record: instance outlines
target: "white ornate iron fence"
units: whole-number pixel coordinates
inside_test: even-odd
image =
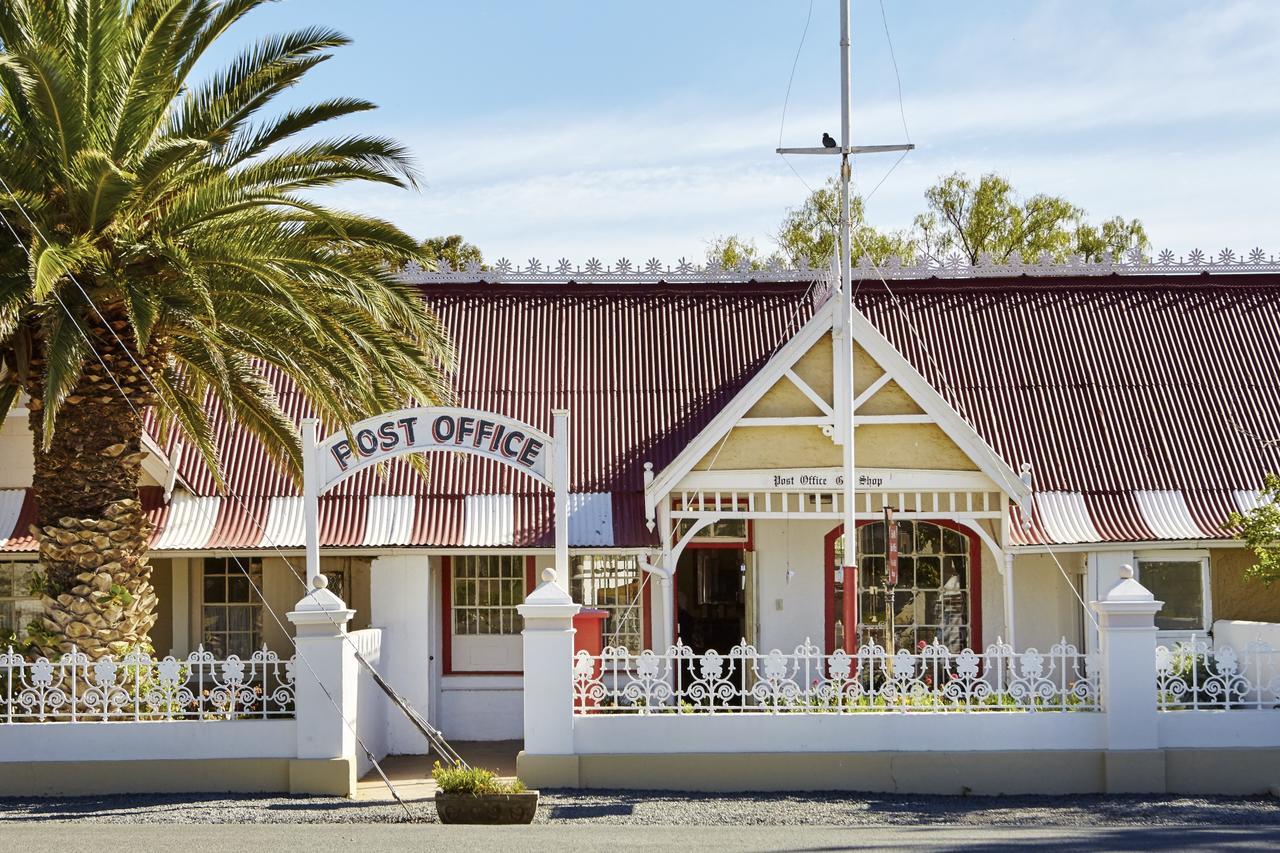
[[[1158,707],[1162,710],[1237,709],[1280,709],[1280,652],[1265,643],[1249,643],[1241,653],[1231,646],[1211,647],[1203,638],[1193,638],[1167,646],[1157,646],[1156,653]]]
[[[30,662],[10,648],[0,656],[0,724],[59,721],[103,721],[218,720],[292,718],[294,714],[294,685],[293,658],[283,660],[265,647],[244,660],[233,655],[220,661],[201,647],[181,661],[171,656],[156,660],[143,653],[131,653],[117,661],[108,656],[94,661],[82,653],[66,654],[55,662],[42,657]]]
[[[981,653],[966,649],[958,653],[939,643],[891,654],[875,643],[861,647],[852,655],[841,650],[828,655],[807,640],[790,654],[775,650],[763,654],[745,641],[724,654],[713,651],[698,655],[680,642],[660,654],[647,650],[635,656],[622,647],[607,647],[597,657],[580,650],[574,660],[574,714],[627,713],[695,713],[834,714],[880,712],[1098,711],[1097,664],[1064,640],[1043,653],[1030,649],[1020,653],[999,640]]]

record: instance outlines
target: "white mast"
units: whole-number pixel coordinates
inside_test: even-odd
[[[841,25],[840,42],[841,64],[841,154],[840,177],[841,194],[840,247],[840,308],[837,312],[838,332],[833,329],[841,370],[836,374],[841,382],[840,404],[837,428],[843,439],[843,477],[844,481],[843,512],[844,541],[843,558],[844,596],[856,595],[856,589],[850,587],[853,574],[849,569],[856,565],[855,476],[855,429],[852,409],[854,372],[853,363],[854,353],[852,327],[852,276],[851,169],[849,155],[851,143],[851,77],[850,0],[841,0]],[[856,625],[845,625],[846,638],[856,631]]]
[[[913,150],[913,144],[895,145],[853,146],[851,136],[851,0],[840,0],[841,113],[840,147],[777,148],[778,154],[839,154],[841,206],[839,237],[840,294],[835,306],[833,322],[835,429],[835,440],[843,446],[843,518],[845,541],[842,560],[845,580],[844,596],[857,596],[851,569],[856,565],[855,456],[853,402],[854,365],[852,279],[851,169],[850,156],[854,154]],[[845,629],[846,641],[856,633],[856,625],[847,625]]]

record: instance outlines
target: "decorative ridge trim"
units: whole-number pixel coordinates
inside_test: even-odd
[[[922,256],[907,260],[895,257],[876,268],[865,257],[856,264],[855,273],[859,279],[874,279],[882,275],[887,279],[954,278],[1226,273],[1280,273],[1280,256],[1256,248],[1244,254],[1226,248],[1211,254],[1198,249],[1181,256],[1167,249],[1151,257],[1134,250],[1119,258],[1090,261],[1076,255],[1063,262],[1054,262],[1046,252],[1034,260],[1025,260],[1017,252],[1006,262],[998,262],[985,254],[974,265],[956,252],[942,259]],[[756,268],[744,261],[732,268],[714,262],[700,265],[683,258],[672,266],[653,258],[639,264],[624,257],[609,265],[594,257],[581,266],[562,258],[551,265],[532,257],[522,266],[502,257],[487,270],[474,262],[456,271],[444,260],[437,271],[430,271],[413,262],[400,275],[407,283],[564,283],[725,282],[787,282],[829,279],[832,271],[825,265],[814,266],[806,260],[791,268],[772,262]]]

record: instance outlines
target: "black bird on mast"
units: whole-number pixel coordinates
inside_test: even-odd
[[[837,141],[829,135],[829,133],[824,132],[822,139],[823,148],[837,148]]]

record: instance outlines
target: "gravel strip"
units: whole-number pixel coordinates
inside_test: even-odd
[[[558,824],[848,826],[944,824],[952,826],[1280,826],[1280,801],[1270,797],[1086,796],[971,797],[829,793],[745,794],[550,790],[542,793],[536,824]],[[208,795],[139,795],[92,797],[0,798],[0,823],[24,821],[80,821],[98,823],[358,823],[435,822],[434,806],[428,801],[411,802],[412,819],[396,804],[329,798],[214,794]]]

